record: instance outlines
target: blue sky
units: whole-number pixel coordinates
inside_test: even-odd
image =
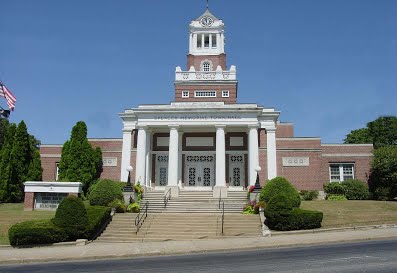
[[[81,119],[87,123],[90,138],[122,137],[122,123],[117,113],[140,104],[168,103],[174,99],[173,83],[175,67],[179,65],[185,68],[188,48],[188,23],[205,11],[205,0],[147,0],[143,1],[119,0],[64,1],[42,0],[0,0],[0,78],[17,98],[16,108],[10,117],[12,122],[26,121],[30,133],[46,144],[61,144],[69,138],[72,126]],[[294,122],[296,136],[320,136],[324,143],[340,143],[350,130],[364,127],[366,123],[382,115],[397,115],[397,1],[389,0],[210,0],[210,9],[214,15],[223,20],[226,26],[226,48],[229,66],[233,64],[237,66],[239,85],[239,103],[254,102],[264,106],[274,107],[281,112],[280,121]],[[3,99],[0,106],[7,107]]]

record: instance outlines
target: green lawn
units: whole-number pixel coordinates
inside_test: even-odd
[[[50,219],[54,217],[56,211],[24,211],[23,207],[23,203],[18,203],[14,204],[10,203],[5,204],[0,204],[0,245],[9,245],[8,234],[8,230],[13,224],[24,221],[31,220]]]
[[[302,209],[323,211],[324,216],[322,226],[323,228],[340,227],[383,224],[397,224],[397,202],[377,201],[369,201],[365,200],[361,201],[328,201],[322,200],[320,201],[302,201],[301,207]]]

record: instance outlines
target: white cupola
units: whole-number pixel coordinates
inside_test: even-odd
[[[189,26],[189,54],[198,56],[201,55],[217,55],[225,53],[224,46],[224,23],[219,19],[214,16],[207,7],[205,12],[199,17],[191,22]]]

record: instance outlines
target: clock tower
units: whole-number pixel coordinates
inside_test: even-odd
[[[228,104],[237,102],[237,91],[236,68],[232,65],[228,71],[226,64],[224,29],[224,23],[210,12],[208,7],[205,12],[199,17],[191,22],[189,26],[189,53],[187,56],[187,71],[182,71],[181,67],[176,67],[175,90],[175,100],[178,102],[223,102]]]

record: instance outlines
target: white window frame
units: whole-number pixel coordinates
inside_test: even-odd
[[[203,91],[199,90],[201,91],[195,91],[194,93],[194,97],[197,98],[216,98],[217,96],[216,91]]]
[[[329,176],[330,182],[339,182],[339,183],[349,179],[355,179],[355,164],[353,163],[329,163]],[[338,170],[338,174],[334,173],[331,172],[332,167],[334,167],[334,170],[337,166],[339,168]],[[339,178],[334,178],[337,176],[339,176]],[[348,171],[349,171],[349,173],[345,173]],[[351,168],[351,173],[350,171]]]
[[[58,181],[59,175],[59,162],[54,163],[56,164],[55,175],[55,181]]]
[[[229,98],[230,94],[231,93],[227,90],[222,90],[222,97],[225,98]]]
[[[182,98],[189,98],[189,91],[182,91]]]

